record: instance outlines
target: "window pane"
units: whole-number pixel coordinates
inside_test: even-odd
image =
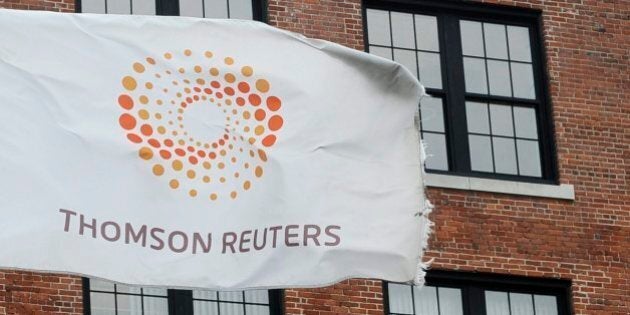
[[[220,314],[225,315],[223,314],[232,315],[239,315],[244,314],[243,304],[237,303],[219,303]]]
[[[246,305],[246,314],[249,315],[268,315],[270,314],[269,307],[265,306],[255,305]]]
[[[418,74],[416,63],[416,56],[414,52],[409,50],[395,49],[394,50],[394,61],[398,62],[404,66],[417,78],[417,72]]]
[[[235,19],[242,19],[249,20],[253,19],[252,0],[230,0],[229,12],[230,18]],[[219,2],[224,2],[224,0],[220,0]]]
[[[508,294],[505,292],[485,291],[486,315],[509,315],[510,313],[509,305],[508,300]]]
[[[416,39],[417,48],[421,50],[439,51],[439,41],[437,23],[437,19],[435,16],[419,15],[415,15]]]
[[[461,293],[461,289],[447,288],[443,288],[439,287],[438,290],[439,296],[439,300],[440,314],[457,315],[462,315],[463,311]]]
[[[116,287],[116,291],[119,293],[126,293],[141,294],[141,290],[140,287],[129,286],[125,285],[117,284]]]
[[[248,290],[246,291],[245,292],[245,302],[250,303],[268,304],[269,302],[268,295],[268,291],[266,290]]]
[[[512,74],[512,78],[514,93],[514,97],[530,99],[536,99],[535,92],[532,64],[519,63],[511,62]]]
[[[488,105],[484,103],[472,102],[466,102],[466,112],[468,132],[472,133],[476,133],[489,134],[490,132],[489,126]]]
[[[412,288],[408,285],[403,285],[392,283],[388,283],[389,308],[390,312],[394,313],[405,314],[413,314],[412,299]]]
[[[485,136],[469,135],[469,145],[470,153],[471,169],[474,171],[489,172],[493,172],[493,168],[492,151],[490,138],[489,136]]]
[[[422,131],[429,131],[444,132],[444,119],[442,102],[442,98],[432,97],[422,97],[420,109],[421,107]]]
[[[106,293],[100,293],[90,292],[90,306],[92,315],[115,315],[115,295]]]
[[[217,300],[217,292],[215,291],[197,290],[193,290],[193,298],[196,299],[202,299],[213,300]]]
[[[488,75],[490,90],[490,94],[494,95],[505,96],[511,96],[510,74],[508,62],[492,60],[487,60],[488,71]]]
[[[228,4],[227,0],[205,0],[205,18],[228,18]]]
[[[516,136],[522,138],[537,139],[538,137],[537,133],[536,116],[535,109],[531,108],[521,107],[513,107]]]
[[[101,291],[114,292],[114,283],[106,281],[104,281],[96,279],[90,279],[89,284],[90,282],[90,290],[95,291]]]
[[[466,21],[462,20],[460,23],[460,28],[463,54],[469,56],[476,56],[483,57],[484,53],[482,31],[482,26],[480,22]]]
[[[156,0],[133,0],[133,14],[136,15],[156,15],[155,1]]]
[[[389,12],[380,10],[367,9],[367,13],[368,35],[369,44],[373,44],[380,45],[391,46],[390,28],[389,19]]]
[[[542,176],[541,171],[539,145],[538,141],[521,140],[517,140],[518,159],[519,169],[520,175],[527,176],[540,177]]]
[[[378,56],[391,60],[392,58],[392,50],[391,48],[387,48],[372,46],[369,47],[369,52],[374,55]]]
[[[492,130],[492,135],[510,136],[510,137],[514,135],[513,131],[512,114],[511,106],[500,105],[490,104],[490,111]]]
[[[391,12],[392,41],[394,47],[406,48],[411,49],[415,49],[414,36],[413,17],[411,14],[396,12]]]
[[[167,289],[161,288],[143,288],[143,294],[147,295],[166,296],[167,296]]]
[[[493,146],[495,166],[495,173],[511,174],[516,175],[517,173],[515,145],[514,139],[508,138],[493,137]]]
[[[131,8],[130,1],[128,0],[107,0],[107,13],[114,14],[130,14],[131,12]]]
[[[418,52],[418,59],[419,65],[420,79],[421,83],[430,88],[442,89],[442,81],[440,61],[440,57],[439,53]]]
[[[535,311],[536,315],[558,315],[556,296],[538,295],[534,295],[535,307]]]
[[[165,298],[161,298],[143,297],[144,307],[144,315],[168,315],[168,300]]]
[[[193,303],[193,311],[195,315],[218,315],[218,304],[217,302],[213,302],[203,301],[194,300]]]
[[[511,315],[534,315],[533,296],[530,294],[510,293],[510,297]]]
[[[81,3],[81,12],[86,13],[105,13],[105,1],[107,0],[82,0]]]
[[[509,26],[507,28],[510,57],[511,60],[531,62],[531,51],[529,33],[529,29],[525,27]]]
[[[116,298],[117,298],[117,315],[142,315],[142,304],[140,296],[122,295],[118,294]]]
[[[243,302],[243,295],[242,291],[223,291],[219,292],[219,299],[222,301],[228,301]]]
[[[507,46],[505,26],[500,24],[497,24],[483,23],[485,39],[486,47],[486,57],[491,58],[504,59],[508,59],[507,50]]]
[[[430,286],[423,286],[422,288],[414,287],[414,292],[415,310],[416,314],[420,315],[439,315],[438,303],[437,298],[437,288]]]
[[[179,0],[180,16],[199,17],[203,17],[203,1],[205,0]]]
[[[427,169],[442,170],[448,170],[448,162],[445,135],[441,134],[427,133],[423,133],[423,140],[426,147],[426,151],[427,155],[425,165]]]
[[[487,94],[486,70],[485,66],[485,62],[483,59],[475,58],[464,57],[464,70],[465,78],[466,92],[485,94]]]

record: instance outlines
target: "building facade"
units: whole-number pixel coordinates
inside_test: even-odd
[[[400,62],[421,80],[430,96],[421,101],[422,134],[429,154],[426,164],[428,197],[436,205],[431,217],[435,224],[427,256],[433,260],[424,289],[377,280],[351,279],[326,288],[218,293],[214,292],[129,287],[75,276],[0,270],[0,314],[338,314],[523,314],[630,314],[630,108],[627,91],[630,87],[630,2],[619,0],[590,1],[542,0],[441,1],[431,0],[0,0],[0,8],[96,13],[170,15],[254,19],[311,37],[324,39]]]

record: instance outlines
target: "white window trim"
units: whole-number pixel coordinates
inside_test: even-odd
[[[574,186],[570,184],[553,185],[502,180],[450,175],[434,174],[425,174],[425,182],[428,187],[447,188],[471,191],[490,192],[516,195],[529,196],[568,200],[575,200]]]

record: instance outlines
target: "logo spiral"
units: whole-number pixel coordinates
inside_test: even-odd
[[[268,80],[256,74],[252,66],[238,64],[232,57],[218,58],[210,51],[199,53],[186,49],[180,53],[166,52],[160,58],[150,57],[132,64],[130,74],[122,78],[123,91],[118,97],[118,103],[123,111],[119,118],[119,124],[126,133],[127,139],[138,146],[139,157],[150,164],[154,175],[166,179],[170,188],[177,190],[186,190],[189,196],[196,198],[203,196],[213,201],[223,198],[237,199],[239,193],[249,191],[255,181],[264,175],[263,167],[268,159],[266,150],[277,142],[277,135],[284,123],[281,113],[282,101],[278,96],[273,95],[271,85]],[[223,115],[220,133],[214,138],[207,139],[206,131],[200,134],[191,131],[189,124],[194,122],[189,113],[196,108],[203,110],[214,110],[213,116]]]

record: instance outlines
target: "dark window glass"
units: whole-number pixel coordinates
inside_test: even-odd
[[[506,9],[475,4],[446,3],[442,1],[426,1],[413,3],[397,0],[367,0],[365,14],[367,34],[366,49],[372,54],[399,62],[421,81],[430,96],[421,100],[420,109],[422,137],[427,149],[426,167],[429,171],[497,178],[538,181],[554,181],[555,175],[548,111],[538,28],[539,13],[530,10]]]

